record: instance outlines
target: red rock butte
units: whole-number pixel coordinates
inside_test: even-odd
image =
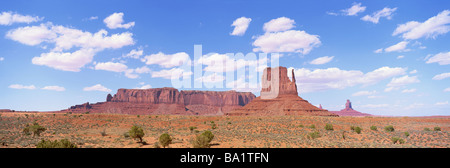
[[[266,68],[263,73],[262,79],[262,83],[261,96],[256,98],[248,104],[241,108],[233,110],[225,114],[230,116],[253,115],[296,115],[319,116],[338,116],[334,114],[327,111],[328,110],[321,109],[311,104],[306,100],[305,100],[298,95],[297,87],[294,72],[292,69],[292,82],[289,78],[287,74],[287,67],[277,67],[275,68]]]
[[[332,113],[336,114],[340,116],[373,116],[370,114],[364,113],[357,111],[352,108],[352,105],[350,101],[351,100],[347,100],[345,109],[343,109],[339,111],[329,111]]]
[[[107,94],[106,102],[102,102],[93,104],[87,103],[80,105],[73,106],[66,110],[61,111],[63,112],[84,113],[84,112],[97,113],[135,114],[150,114],[185,115],[222,115],[227,112],[246,105],[256,97],[253,93],[247,92],[225,91],[180,91],[174,88],[167,88],[139,89],[119,89],[114,96]]]

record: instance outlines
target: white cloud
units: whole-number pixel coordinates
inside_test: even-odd
[[[434,104],[438,106],[444,105],[448,105],[450,103],[447,101],[443,102],[438,102]]]
[[[123,17],[124,13],[114,13],[104,19],[104,22],[108,28],[113,29],[121,28],[128,29],[134,26],[135,24],[135,22],[131,22],[124,24],[122,23],[124,22]]]
[[[146,73],[150,73],[151,71],[148,67],[144,66],[143,67],[137,68],[134,70],[135,72],[141,74]]]
[[[417,91],[418,90],[414,88],[412,89],[405,89],[401,92],[404,93],[412,93]]]
[[[158,77],[168,79],[179,79],[180,77],[189,78],[193,73],[191,71],[187,72],[180,68],[171,68],[173,69],[157,71],[152,71],[151,74],[153,78],[157,78]]]
[[[139,75],[137,74],[151,73],[151,71],[148,67],[144,66],[142,67],[141,67],[134,69],[127,69],[125,72],[125,76],[131,79],[135,79],[139,77]]]
[[[369,96],[377,93],[375,90],[373,91],[360,91],[353,94],[351,95],[354,96]]]
[[[140,60],[143,62],[147,64],[148,65],[156,64],[162,66],[160,67],[169,68],[182,65],[190,59],[188,54],[184,52],[181,52],[173,54],[165,54],[161,52],[159,52],[159,53],[146,56],[142,59]]]
[[[132,50],[123,57],[135,58],[133,59],[139,59],[141,55],[142,57],[143,53],[143,49],[137,49],[139,50],[134,49]]]
[[[4,57],[0,57],[0,61],[3,61],[4,59]]]
[[[97,20],[98,18],[98,16],[92,16],[88,19],[91,20]]]
[[[450,10],[445,10],[443,11],[437,15],[430,18],[424,22],[421,23],[416,21],[411,21],[404,24],[399,25],[395,30],[392,35],[395,36],[400,34],[402,38],[411,40],[418,39],[423,37],[430,38],[434,38],[438,36],[439,35],[444,34],[450,31],[450,26],[448,25],[450,22]]]
[[[96,52],[96,50],[92,49],[82,49],[72,53],[66,52],[56,52],[44,53],[39,56],[40,57],[35,57],[32,59],[32,63],[36,65],[43,65],[56,69],[66,71],[79,72],[82,67],[91,62],[92,62],[94,56]]]
[[[253,49],[254,52],[257,52],[261,51],[266,53],[277,52],[295,52],[297,53],[308,54],[314,47],[318,47],[321,43],[318,35],[313,35],[309,34],[304,31],[292,30],[287,30],[289,31],[270,33],[266,33],[263,35],[257,37],[253,44],[256,48]]]
[[[406,49],[407,46],[409,42],[405,41],[401,41],[403,42],[400,42],[385,49],[383,50],[386,52],[392,52],[396,51],[399,52],[403,52],[410,51],[410,49]]]
[[[59,86],[46,86],[41,89],[45,90],[49,90],[61,92],[67,90],[63,87]]]
[[[295,69],[295,74],[299,91],[304,93],[309,92],[321,91],[325,90],[334,89],[342,89],[353,86],[360,85],[365,86],[375,84],[385,79],[404,74],[406,73],[406,68],[398,68],[382,67],[372,71],[364,74],[363,72],[355,70],[342,70],[338,68],[334,68],[320,69],[311,70],[303,68],[299,69]],[[293,70],[289,67],[289,71]],[[287,76],[291,76],[290,72]]]
[[[285,17],[281,17],[279,18],[270,20],[270,21],[265,23],[263,27],[263,30],[266,32],[277,32],[289,30],[295,27],[295,25],[294,27],[295,21],[289,18]]]
[[[410,77],[407,75],[404,76],[396,78],[393,78],[387,85],[387,89],[386,87],[385,92],[389,92],[393,90],[398,90],[399,88],[409,84],[418,83],[421,81],[418,78],[417,80],[417,76]]]
[[[37,88],[33,85],[31,85],[27,86],[18,84],[13,84],[9,86],[9,88],[16,89],[24,89],[33,90]]]
[[[441,80],[446,78],[450,78],[450,72],[448,73],[444,73],[437,75],[432,78],[434,80]]]
[[[368,21],[376,24],[379,23],[379,19],[383,17],[387,18],[389,20],[391,19],[393,14],[397,9],[398,8],[390,8],[386,7],[381,10],[376,12],[375,12],[371,15],[367,15],[361,18],[361,20],[366,21]]]
[[[95,67],[95,70],[102,70],[116,72],[123,72],[127,70],[128,68],[127,66],[121,63],[107,62],[103,63],[97,63]]]
[[[348,16],[356,16],[358,13],[363,12],[364,12],[366,8],[365,6],[361,6],[361,3],[354,3],[353,6],[347,9],[342,10],[343,13]]]
[[[401,59],[405,57],[404,55],[401,55],[397,56],[397,59]]]
[[[320,57],[311,61],[310,64],[319,65],[325,64],[333,60],[334,56],[323,56],[325,57]]]
[[[26,23],[28,24],[34,22],[38,22],[43,20],[43,17],[24,15],[19,14],[10,12],[2,12],[0,15],[0,25],[11,25],[14,23]]]
[[[438,63],[440,65],[446,65],[450,64],[450,52],[444,53],[442,52],[440,53],[430,57],[426,57],[429,59],[425,62],[428,64],[433,63]]]
[[[374,53],[382,53],[383,52],[383,48],[382,48],[375,50]]]
[[[450,87],[443,90],[445,92],[450,92]]]
[[[98,84],[90,87],[87,87],[83,88],[83,91],[99,91],[105,92],[109,92],[113,91],[105,87],[100,84]]]
[[[137,89],[149,89],[153,87],[149,84],[146,85],[144,85],[140,87],[136,88]]]
[[[7,33],[6,37],[24,44],[33,46],[38,45],[44,42],[50,43],[54,43],[55,47],[50,52],[41,54],[40,57],[34,57],[32,60],[33,64],[48,66],[60,70],[77,72],[84,66],[92,61],[97,52],[103,51],[105,49],[116,49],[135,44],[131,33],[127,32],[119,34],[115,34],[108,36],[108,32],[105,30],[101,30],[96,33],[85,32],[81,30],[54,25],[51,22],[46,24],[42,24],[38,26],[32,26],[22,27],[11,30]],[[63,51],[67,50],[71,50],[74,48],[79,48],[78,50],[72,53]]]
[[[202,81],[204,83],[210,83],[223,82],[225,79],[226,78],[222,75],[218,73],[213,73],[209,75],[205,75],[199,78],[195,79],[197,81]]]
[[[240,36],[244,35],[249,25],[252,20],[251,18],[241,17],[240,17],[233,22],[231,26],[233,26],[235,27],[233,31],[230,35],[239,36]]]
[[[389,105],[387,104],[365,104],[367,105],[362,105],[359,107],[366,108],[380,108],[389,107]]]
[[[415,74],[419,71],[415,70],[413,70],[408,73],[412,74]]]

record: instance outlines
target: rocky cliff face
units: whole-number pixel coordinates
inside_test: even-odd
[[[287,68],[283,67],[277,67],[275,68],[265,68],[262,78],[262,85],[261,96],[256,98],[251,102],[241,108],[236,109],[225,114],[228,115],[297,115],[320,116],[338,116],[325,110],[317,107],[311,104],[306,100],[302,99],[298,94],[297,89],[294,71],[292,71],[292,82],[288,76]],[[264,95],[269,95],[272,93],[278,93],[274,96],[267,96],[263,98]],[[271,97],[273,98],[266,98]]]
[[[373,116],[370,114],[364,113],[357,111],[352,108],[352,104],[351,104],[350,100],[347,100],[345,107],[345,108],[339,111],[329,111],[332,113],[336,114],[340,116]]]
[[[262,86],[261,95],[267,94],[267,93],[271,92],[273,93],[278,91],[278,96],[283,95],[298,95],[298,94],[295,77],[294,70],[292,70],[292,81],[289,79],[287,69],[286,67],[279,67],[271,68],[269,67],[264,70],[262,78]],[[272,74],[277,73],[276,76]]]
[[[225,113],[245,105],[252,101],[256,96],[249,92],[223,91],[225,92],[207,91],[179,91],[174,88],[155,88],[153,89],[119,89],[114,96],[108,95],[105,102],[94,104],[85,103],[85,104],[73,106],[67,110],[74,112],[84,112],[89,111],[95,113],[109,113],[132,114],[167,114],[190,115],[222,115]]]

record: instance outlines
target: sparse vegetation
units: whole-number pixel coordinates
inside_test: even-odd
[[[209,130],[204,132],[200,135],[203,135],[208,138],[208,143],[210,143],[214,138],[214,134],[210,131]]]
[[[434,127],[434,131],[441,131],[441,128],[439,127]]]
[[[370,129],[374,131],[377,131],[377,127],[375,126],[371,126]]]
[[[431,131],[431,129],[427,127],[423,129],[425,130],[423,131]]]
[[[362,127],[361,129],[358,125],[357,127],[354,127],[354,132],[358,133],[356,134],[361,134]]]
[[[404,134],[407,138],[408,137],[410,136],[409,132],[404,132]]]
[[[316,128],[314,124],[313,124],[309,126],[309,128],[314,129]]]
[[[330,131],[334,130],[333,127],[333,125],[331,124],[326,124],[325,126],[325,130],[332,130]]]
[[[398,137],[392,137],[391,140],[393,143],[394,144],[398,143],[399,144],[403,144],[406,142],[404,140]]]
[[[393,126],[391,125],[387,125],[389,126],[384,127],[384,130],[387,132],[394,132],[395,130]]]
[[[309,133],[307,137],[309,139],[315,139],[321,137],[320,133],[318,131],[314,131],[314,132]]]
[[[189,129],[191,132],[192,133],[196,128],[197,130],[197,127],[191,126],[190,125]]]
[[[23,130],[23,131],[26,135],[30,135],[32,132],[33,136],[33,137],[37,135],[38,136],[40,136],[41,133],[47,130],[46,129],[46,128],[42,126],[40,126],[35,120],[32,125],[27,124],[26,126]]]
[[[159,138],[159,142],[163,147],[164,148],[168,147],[172,142],[172,139],[170,135],[166,133],[162,134]]]
[[[77,145],[73,143],[66,139],[61,139],[63,140],[57,140],[53,141],[49,140],[41,140],[36,146],[36,148],[77,148]]]
[[[143,141],[143,139],[141,138],[143,138],[145,134],[142,128],[138,126],[134,125],[136,126],[133,126],[129,132],[128,132],[130,137],[134,139],[139,139],[139,142],[142,143]]]
[[[191,139],[191,144],[192,144],[194,148],[208,148],[210,147],[210,143],[209,138],[202,134],[197,136],[196,137],[196,138],[192,140]]]

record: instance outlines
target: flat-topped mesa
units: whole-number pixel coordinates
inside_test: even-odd
[[[165,87],[165,88],[142,89],[119,89],[112,99],[111,98],[110,102],[122,102],[139,103],[162,104],[183,104],[184,102],[183,97],[177,89]]]
[[[286,67],[279,67],[271,68],[269,67],[265,69],[264,70],[262,78],[262,84],[263,88],[261,90],[261,94],[264,94],[264,92],[270,92],[272,91],[272,87],[276,87],[278,85],[279,90],[278,95],[278,96],[285,95],[298,95],[297,87],[295,78],[294,69],[292,71],[292,81],[289,79],[287,69]],[[272,74],[278,72],[278,75],[279,76],[272,77]],[[277,80],[276,77],[278,77],[279,82],[274,81],[272,80]],[[265,86],[269,86],[265,88],[264,89]]]
[[[178,91],[177,89],[167,87],[165,88],[139,89],[119,89],[115,95],[108,94],[106,98],[106,102],[102,102],[94,104],[87,103],[70,107],[67,111],[74,112],[84,112],[89,111],[93,113],[109,113],[132,114],[166,114],[189,115],[219,115],[241,107],[247,104],[256,97],[253,93],[249,92],[223,91],[220,92],[216,91]]]

